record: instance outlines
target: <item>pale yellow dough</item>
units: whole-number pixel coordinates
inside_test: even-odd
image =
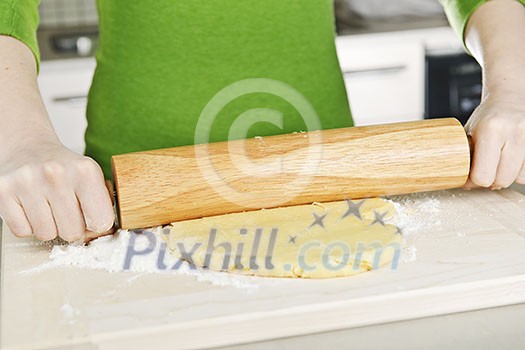
[[[172,253],[200,268],[261,276],[278,277],[326,278],[352,275],[391,263],[390,267],[395,268],[401,251],[402,236],[396,225],[390,224],[395,215],[395,208],[390,202],[377,198],[358,201],[342,201],[280,208],[231,214],[181,222],[172,223],[168,238],[168,247]]]

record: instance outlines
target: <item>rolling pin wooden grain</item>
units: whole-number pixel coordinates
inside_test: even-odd
[[[143,228],[184,220],[257,209],[312,203],[429,191],[461,187],[467,181],[470,165],[469,145],[464,129],[456,119],[448,118],[411,122],[307,132],[155,150],[112,156],[112,162],[119,226],[124,229]]]

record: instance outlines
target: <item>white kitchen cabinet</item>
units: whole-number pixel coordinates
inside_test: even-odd
[[[419,41],[407,40],[397,40],[382,36],[343,37],[338,43],[340,62],[343,73],[351,107],[356,125],[365,125],[422,119],[424,107],[424,48]]]
[[[430,50],[462,50],[461,42],[450,28],[432,28],[419,30],[342,36],[337,38],[336,43],[339,59],[354,119],[355,125],[367,125],[419,120],[424,117],[425,83],[425,51]]]
[[[64,145],[75,152],[82,154],[85,148],[84,135],[87,124],[85,115],[87,96],[91,83],[95,67],[95,60],[91,58],[86,59],[77,59],[54,61],[45,61],[41,63],[40,73],[38,79],[40,90],[51,121],[59,138]]]

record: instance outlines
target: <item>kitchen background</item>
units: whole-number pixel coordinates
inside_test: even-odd
[[[337,49],[356,125],[364,125],[450,116],[457,116],[463,123],[479,103],[481,92],[481,78],[480,67],[471,57],[465,54],[459,38],[449,27],[442,8],[436,0],[335,0],[337,39]],[[41,24],[38,34],[43,62],[41,68],[39,79],[43,96],[53,123],[63,143],[77,152],[83,152],[84,146],[83,136],[86,125],[85,116],[86,97],[95,67],[93,56],[98,42],[97,15],[95,0],[42,0],[40,7]]]

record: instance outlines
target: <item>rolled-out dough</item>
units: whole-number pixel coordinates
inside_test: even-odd
[[[352,201],[348,200],[326,203],[287,207],[231,214],[173,223],[167,236],[169,250],[179,258],[188,261],[192,266],[221,271],[261,276],[278,277],[326,278],[332,277],[348,276],[389,264],[391,268],[395,268],[401,252],[402,234],[396,226],[388,223],[395,215],[394,206],[389,202],[379,198]]]

